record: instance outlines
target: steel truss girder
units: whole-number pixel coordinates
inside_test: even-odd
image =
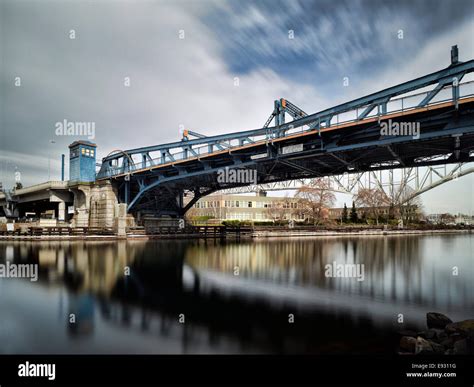
[[[150,191],[159,187],[167,187],[167,183],[170,183],[184,179],[183,178],[183,174],[177,174],[177,175],[166,177],[162,177],[153,181],[142,187],[128,205],[128,211],[134,207],[143,196],[146,193]],[[223,168],[221,166],[217,167],[213,166],[208,168],[193,172],[187,172],[185,178],[188,179],[198,176],[201,177],[204,175],[212,175],[216,173]],[[233,159],[233,163],[228,167],[235,168],[243,168],[253,166],[257,166],[254,160],[243,162],[238,159]],[[184,192],[184,189],[179,190]]]
[[[145,193],[161,185],[169,190],[169,185],[180,181],[184,185],[189,184],[189,179],[196,178],[205,182],[206,176],[210,176],[224,166],[239,167],[246,167],[250,166],[268,171],[263,177],[264,182],[271,180],[276,181],[287,180],[294,176],[316,177],[324,175],[339,175],[344,172],[354,172],[373,171],[381,169],[401,168],[400,163],[393,163],[396,158],[393,154],[399,147],[413,146],[408,138],[389,138],[387,143],[381,141],[377,142],[369,141],[360,143],[347,147],[330,145],[322,151],[309,148],[294,154],[282,154],[282,144],[266,142],[266,157],[262,159],[251,159],[251,153],[225,153],[221,157],[227,157],[225,166],[218,159],[210,160],[204,163],[199,160],[193,164],[181,164],[177,169],[175,165],[168,166],[168,176],[163,168],[158,168],[147,177],[141,174],[134,175],[130,174],[132,181],[137,180],[141,186],[135,195],[124,195],[131,200],[128,209],[133,208]],[[420,136],[420,140],[437,140],[442,139],[443,148],[437,149],[432,149],[424,143],[416,142],[416,146],[425,151],[429,149],[435,156],[415,158],[408,153],[404,153],[404,158],[409,167],[427,166],[431,165],[470,161],[469,151],[473,149],[472,136],[474,132],[474,126],[471,122],[470,111],[463,109],[462,116],[456,115],[456,122],[460,127],[452,127],[447,131],[443,129],[450,123],[451,118],[446,117],[442,126],[439,122],[433,132],[428,127],[426,133]],[[384,156],[380,154],[380,150],[387,149],[388,144],[393,152],[386,151]],[[452,157],[457,149],[461,154],[466,156],[456,158]],[[282,164],[286,169],[278,171],[274,168]],[[314,164],[320,165],[323,173],[316,168]],[[313,167],[308,167],[307,161],[313,163]],[[214,186],[213,189],[221,189],[225,187]],[[328,157],[335,161],[328,164]],[[372,160],[377,160],[378,164],[374,164]],[[270,175],[272,179],[267,179],[266,175]],[[357,151],[355,157],[350,155]],[[202,166],[196,169],[197,164]],[[320,157],[326,161],[321,162]]]
[[[415,167],[373,171],[354,173],[346,173],[339,175],[323,177],[329,181],[332,191],[346,194],[355,195],[359,189],[367,188],[374,189],[378,189],[384,192],[386,196],[392,200],[393,204],[400,205],[409,202],[418,196],[445,183],[455,180],[474,172],[474,162],[422,167]],[[218,191],[223,194],[239,194],[263,191],[287,191],[296,190],[310,183],[311,179],[296,179],[292,180],[247,186],[229,189]]]
[[[453,86],[452,100],[456,102],[456,108],[459,97],[459,80],[466,74],[474,71],[474,59],[466,62],[454,62],[447,68],[354,100],[319,112],[314,114],[308,115],[288,101],[280,100],[286,103],[280,110],[275,106],[274,116],[277,120],[276,126],[206,137],[204,136],[189,140],[132,149],[119,153],[112,154],[104,158],[97,178],[107,178],[123,173],[131,172],[140,168],[132,159],[134,155],[138,155],[142,158],[141,167],[149,165],[162,164],[169,160],[186,159],[201,154],[199,149],[193,147],[202,146],[207,154],[215,148],[231,148],[240,146],[246,142],[254,142],[263,139],[269,140],[287,135],[287,131],[309,125],[309,130],[320,129],[323,123],[326,128],[330,126],[333,117],[346,112],[364,109],[361,115],[356,114],[356,120],[362,121],[376,105],[382,109],[382,115],[386,112],[387,103],[395,97],[435,84],[437,85],[434,90],[430,91],[419,106],[424,106],[451,80],[455,78],[456,82]],[[291,123],[284,123],[284,115],[287,111],[294,119]],[[156,159],[151,159],[150,152],[157,152],[161,155]],[[179,154],[170,153],[174,149],[179,149]],[[113,167],[114,162],[119,163],[119,166]],[[299,114],[304,117],[298,118]]]

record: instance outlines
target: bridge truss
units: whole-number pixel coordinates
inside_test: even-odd
[[[207,137],[188,131],[181,141],[115,152],[103,159],[97,179],[110,179],[118,188],[120,199],[128,205],[128,211],[149,210],[162,215],[182,216],[199,198],[216,191],[250,185],[242,182],[219,182],[216,176],[224,168],[243,168],[257,171],[258,184],[271,184],[280,182],[330,176],[340,187],[345,185],[339,176],[344,175],[358,176],[356,187],[362,180],[362,176],[370,176],[377,185],[378,170],[405,169],[407,177],[416,175],[421,182],[419,167],[427,167],[432,176],[437,175],[435,166],[450,164],[456,165],[474,161],[474,82],[460,82],[466,74],[474,72],[474,60],[459,62],[456,45],[451,50],[451,66],[439,71],[313,114],[308,114],[285,99],[275,101],[273,112],[262,128]],[[409,134],[381,134],[381,124],[389,121],[402,125],[409,121],[418,123],[422,129],[417,138]],[[183,198],[186,191],[193,192],[193,199],[185,206]],[[293,121],[285,123],[285,115],[292,117]],[[450,176],[441,174],[446,180]]]
[[[458,164],[441,165],[425,167],[416,167],[362,172],[351,174],[346,173],[341,175],[324,177],[328,180],[330,188],[335,192],[355,196],[359,189],[377,189],[383,191],[387,197],[391,199],[395,205],[401,205],[409,202],[416,197],[449,181],[455,181],[462,177],[474,172],[474,163],[456,163]],[[222,194],[239,194],[275,191],[295,191],[310,183],[311,179],[295,179],[293,180],[239,187],[218,191]]]

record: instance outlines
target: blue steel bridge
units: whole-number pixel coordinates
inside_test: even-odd
[[[242,186],[250,183],[219,182],[216,174],[224,168],[242,168],[256,170],[259,184],[381,170],[470,162],[474,160],[474,82],[463,82],[463,76],[474,71],[474,60],[459,62],[457,46],[452,46],[451,63],[447,68],[357,99],[315,113],[309,114],[285,99],[275,100],[273,111],[262,128],[209,136],[185,130],[181,141],[113,152],[103,159],[97,180],[111,179],[118,189],[120,200],[126,204],[129,212],[151,212],[158,215],[182,216],[200,198],[216,191]],[[419,137],[407,133],[386,135],[381,133],[381,123],[390,121],[406,128],[415,123],[420,125]],[[189,193],[192,199],[185,204],[184,195]],[[287,115],[293,119],[286,123]]]

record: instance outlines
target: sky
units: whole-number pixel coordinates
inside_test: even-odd
[[[20,171],[23,185],[32,185],[50,179],[60,180],[60,156],[77,137],[57,135],[55,124],[64,120],[95,123],[95,141],[99,160],[115,149],[125,149],[179,140],[181,126],[208,135],[262,127],[272,110],[274,100],[283,97],[311,113],[447,67],[450,62],[450,48],[457,43],[462,61],[474,58],[474,0],[382,1],[369,0],[291,1],[260,0],[176,1],[42,1],[0,0],[0,180],[6,188],[13,184],[15,170]],[[425,212],[474,212],[474,173],[432,190],[422,196]],[[338,197],[338,206],[351,198]]]

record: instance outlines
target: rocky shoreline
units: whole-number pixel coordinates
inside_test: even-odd
[[[440,313],[431,312],[427,314],[427,330],[418,332],[408,330],[400,331],[401,338],[399,345],[399,354],[403,355],[416,354],[420,354],[424,355],[428,354],[463,355],[474,354],[474,319],[470,319],[457,322],[453,322],[450,318]]]

